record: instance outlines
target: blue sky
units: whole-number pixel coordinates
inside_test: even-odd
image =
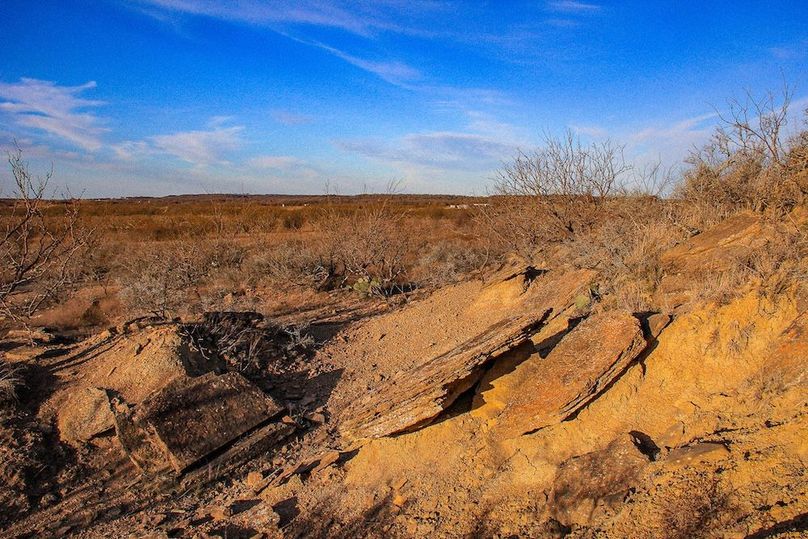
[[[0,147],[10,150],[15,139],[36,171],[55,166],[54,184],[86,197],[228,192],[275,193],[322,193],[327,181],[345,194],[379,189],[392,180],[402,180],[405,192],[485,194],[494,171],[517,150],[538,145],[543,134],[573,129],[584,139],[610,138],[626,145],[627,155],[641,163],[658,159],[675,166],[691,146],[705,141],[726,99],[782,87],[784,78],[795,90],[793,110],[808,108],[808,2],[555,1],[505,2],[419,0],[335,1],[93,0],[1,0],[0,5]],[[8,193],[10,177],[7,168],[0,173],[0,187]]]

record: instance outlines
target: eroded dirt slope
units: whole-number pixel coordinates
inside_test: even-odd
[[[749,281],[729,301],[699,303],[686,285],[704,272],[719,271],[723,262],[757,248],[771,229],[746,214],[667,252],[661,290],[669,310],[654,313],[600,308],[596,271],[511,264],[486,279],[451,286],[385,314],[345,325],[312,356],[238,375],[232,360],[193,346],[175,324],[104,336],[38,360],[58,382],[30,412],[47,428],[38,447],[54,444],[65,452],[63,470],[79,470],[29,494],[27,514],[5,530],[8,535],[76,536],[377,537],[799,537],[808,530],[808,364],[808,307],[802,282],[770,294],[764,283]],[[166,464],[150,469],[131,456],[135,440],[147,440],[147,460]]]

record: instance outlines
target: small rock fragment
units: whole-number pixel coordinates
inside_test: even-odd
[[[408,481],[408,479],[402,477],[394,482],[391,486],[394,490],[400,490]]]
[[[657,338],[665,328],[671,322],[672,318],[669,314],[660,313],[656,313],[648,317],[647,322],[647,329],[651,338]]]
[[[330,451],[321,457],[318,465],[312,470],[312,474],[318,473],[322,470],[332,465],[338,461],[340,457],[340,453],[337,451]]]
[[[317,424],[322,424],[326,422],[326,419],[323,413],[312,413],[312,414],[308,414],[304,417],[310,421]]]
[[[262,473],[257,471],[251,471],[247,476],[245,483],[249,489],[255,490],[257,486],[258,487],[264,482],[264,478]]]
[[[221,505],[211,508],[208,513],[210,517],[217,521],[225,520],[233,515],[233,511],[231,506],[227,505]]]

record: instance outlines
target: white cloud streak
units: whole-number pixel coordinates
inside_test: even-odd
[[[285,23],[324,26],[341,29],[358,34],[367,34],[374,25],[369,21],[353,14],[352,10],[342,8],[330,2],[306,0],[276,0],[270,3],[258,0],[242,0],[238,2],[223,2],[216,0],[140,0],[139,4],[182,13],[212,17],[258,25],[268,26]]]
[[[443,131],[439,132],[415,133],[403,136],[393,144],[388,144],[370,140],[336,141],[337,146],[344,150],[360,154],[366,157],[387,163],[434,169],[478,171],[487,170],[512,154],[516,146],[483,135],[460,132]]]
[[[551,1],[547,3],[548,8],[552,11],[564,13],[590,13],[600,11],[601,6],[593,3],[589,3],[572,0],[561,0],[557,1]]]
[[[314,45],[326,51],[350,64],[363,70],[369,72],[394,85],[403,85],[409,81],[418,80],[421,76],[419,71],[401,62],[395,61],[374,61],[360,58],[349,54],[333,47],[320,43],[311,43]]]
[[[608,136],[608,132],[605,128],[595,125],[570,125],[569,127],[576,133],[580,135],[596,138],[600,138]]]
[[[227,152],[237,149],[242,143],[240,135],[243,130],[243,126],[235,126],[233,127],[218,127],[208,130],[188,131],[150,137],[150,141],[156,150],[176,157],[187,162],[197,165],[208,165],[227,162],[225,158]]]
[[[227,119],[215,117],[209,122],[211,128],[204,130],[192,130],[152,136],[140,141],[125,141],[111,146],[117,157],[125,161],[148,156],[161,155],[169,155],[191,164],[201,167],[218,164],[229,164],[227,154],[240,148],[243,143],[242,134],[244,126],[226,126],[221,123]]]
[[[267,169],[286,170],[303,166],[305,166],[305,162],[298,158],[291,156],[276,156],[265,155],[261,156],[257,156],[248,160],[247,164],[252,167],[259,169]]]
[[[83,109],[104,105],[102,101],[85,99],[79,96],[84,92],[96,88],[96,83],[91,81],[79,86],[59,86],[54,82],[23,77],[18,83],[0,83],[0,110],[10,115],[18,125],[43,131],[67,141],[74,145],[86,150],[95,151],[102,147],[101,136],[106,130],[98,125],[100,122],[99,117]]]
[[[313,0],[281,0],[269,3],[252,0],[243,0],[235,4],[208,0],[141,0],[139,4],[178,13],[210,17],[233,22],[239,22],[267,27],[291,39],[307,45],[316,47],[352,65],[375,75],[392,84],[401,85],[406,82],[421,78],[418,70],[402,62],[394,60],[375,60],[359,57],[323,43],[297,37],[288,32],[284,27],[305,25],[340,29],[360,36],[369,37],[375,32],[385,30],[405,31],[391,23],[389,18],[380,14],[377,10],[384,8],[394,9],[403,7],[394,1],[382,2],[372,10],[373,2],[365,6],[347,3],[342,7],[338,3]]]

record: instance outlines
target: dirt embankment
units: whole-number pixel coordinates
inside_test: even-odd
[[[312,356],[289,354],[280,334],[248,318],[239,331],[263,331],[275,345],[260,349],[272,359],[242,373],[222,340],[197,341],[187,327],[175,324],[128,328],[40,356],[38,367],[49,372],[50,389],[30,412],[39,425],[55,425],[50,438],[30,442],[63,447],[62,470],[75,470],[70,477],[53,474],[47,488],[18,490],[30,505],[5,531],[11,535],[143,536],[388,537],[700,537],[796,537],[808,531],[808,374],[808,299],[800,282],[768,294],[766,283],[749,281],[724,303],[698,301],[695,290],[705,272],[722,272],[735,258],[755,249],[770,231],[755,216],[741,215],[665,253],[658,313],[601,308],[597,272],[564,267],[536,268],[515,262],[482,281],[460,283],[382,315],[346,324]]]

